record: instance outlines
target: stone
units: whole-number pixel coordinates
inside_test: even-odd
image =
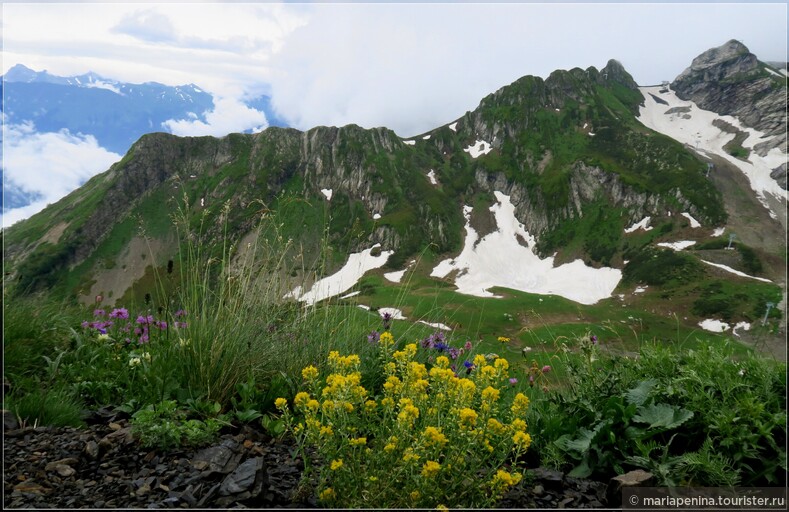
[[[540,482],[545,489],[554,490],[561,490],[564,486],[564,475],[562,472],[540,467],[530,471],[536,481]]]
[[[90,460],[96,460],[99,458],[100,452],[98,444],[93,440],[89,440],[85,445],[83,449],[83,454]]]
[[[622,492],[623,487],[647,487],[653,485],[655,481],[654,475],[644,470],[638,469],[612,478],[608,485],[606,493],[608,501],[608,506],[617,507],[621,506]]]
[[[2,411],[3,415],[3,425],[4,431],[17,430],[19,426],[18,420],[15,414],[11,411],[3,409]]]
[[[212,446],[202,450],[195,455],[192,460],[192,465],[195,469],[202,470],[206,470],[210,473],[215,472],[226,474],[235,470],[242,456],[241,454],[235,453],[234,449],[237,445],[233,440],[225,440],[219,445]]]
[[[248,460],[241,464],[230,474],[224,479],[220,487],[219,492],[221,496],[227,496],[231,494],[238,494],[251,489],[255,486],[260,487],[265,476],[263,457],[257,457]]]

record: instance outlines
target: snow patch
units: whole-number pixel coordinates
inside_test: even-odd
[[[721,227],[719,228],[715,228],[712,234],[713,237],[717,237],[721,236],[724,232],[725,231],[725,227]]]
[[[416,143],[416,141],[414,140],[403,140],[403,142],[404,144],[414,146]]]
[[[464,149],[464,151],[470,154],[472,158],[477,158],[482,155],[489,153],[492,149],[491,145],[487,142],[482,140],[476,140],[474,144]]]
[[[431,169],[427,174],[427,176],[429,180],[432,185],[438,185],[438,184],[434,170]]]
[[[293,298],[311,305],[327,298],[339,295],[347,291],[357,284],[360,278],[368,271],[383,266],[394,251],[383,251],[377,256],[371,256],[373,249],[380,247],[380,243],[359,253],[352,253],[344,266],[336,273],[315,282],[310,290],[302,294],[299,286],[284,297]]]
[[[706,319],[701,322],[697,324],[705,330],[712,332],[724,332],[730,328],[729,324],[726,323],[719,320],[711,319]]]
[[[381,217],[382,216],[378,213],[376,213],[371,217],[375,220],[379,220]]]
[[[721,269],[739,276],[748,278],[769,283],[773,282],[765,278],[757,277],[749,275],[734,269],[725,265],[711,262],[704,260],[700,260],[707,264]]]
[[[84,87],[91,88],[96,88],[105,89],[119,95],[124,96],[124,95],[117,87],[117,86],[107,82],[98,81],[94,81],[84,85]]]
[[[394,308],[385,307],[383,308],[379,308],[378,313],[382,318],[386,313],[390,314],[392,319],[397,320],[407,320],[400,309]]]
[[[777,76],[781,78],[784,78],[784,75],[773,70],[769,68],[765,67],[764,69],[771,74],[775,76]]]
[[[452,329],[444,324],[442,323],[431,323],[423,320],[419,320],[418,323],[421,323],[429,326],[435,328],[442,330],[451,331]]]
[[[358,290],[347,294],[340,297],[342,299],[350,298],[358,295],[362,292]]]
[[[422,137],[423,140],[426,140],[430,139],[431,135],[429,134]]]
[[[678,242],[662,242],[657,244],[657,246],[670,248],[676,251],[680,251],[695,244],[695,241],[680,241]]]
[[[553,256],[541,260],[532,250],[536,242],[514,215],[515,208],[508,195],[495,191],[497,203],[489,208],[494,215],[498,229],[480,239],[479,235],[470,224],[470,215],[473,209],[469,206],[463,206],[463,214],[466,220],[466,237],[462,251],[457,257],[441,261],[431,272],[430,276],[442,278],[454,271],[458,272],[454,280],[459,293],[482,297],[495,297],[488,289],[495,286],[499,286],[542,295],[558,295],[582,304],[593,304],[602,299],[609,297],[621,279],[621,270],[606,267],[598,269],[588,267],[579,259],[555,268]]]
[[[658,103],[652,95],[658,94],[662,86],[639,88],[644,98],[644,105],[640,107],[638,119],[644,125],[691,147],[695,147],[698,152],[709,156],[713,155],[721,158],[740,169],[748,179],[759,200],[773,218],[778,218],[769,206],[764,195],[768,194],[784,200],[789,199],[789,194],[770,175],[773,169],[786,162],[787,155],[777,147],[770,150],[764,157],[751,150],[747,162],[734,157],[722,148],[733,139],[736,135],[725,132],[713,125],[714,121],[721,120],[748,134],[747,138],[741,143],[744,148],[751,149],[757,144],[767,141],[769,137],[757,130],[743,126],[736,117],[728,116],[720,116],[713,112],[701,109],[693,102],[680,100],[671,89],[659,96],[669,104]],[[667,113],[671,109],[676,109],[671,114]],[[682,111],[676,110],[679,106]]]
[[[330,201],[333,193],[333,190],[331,189],[321,189],[321,193],[325,196],[328,201]]]
[[[651,216],[646,216],[645,218],[629,227],[624,229],[624,233],[631,233],[639,229],[643,229],[644,231],[648,231],[652,229],[649,225],[651,221]]]
[[[457,130],[457,126],[458,122],[454,122],[448,126],[449,129],[456,132]]]
[[[371,308],[370,307],[365,305],[360,304],[356,306],[365,310],[370,311]]]
[[[386,273],[384,275],[385,278],[391,282],[398,283],[400,283],[407,269]]]
[[[750,331],[751,324],[747,322],[741,321],[743,322],[738,322],[732,329],[732,334],[739,337],[739,335],[737,332],[738,329],[742,329],[746,331]]]
[[[644,293],[648,287],[649,286],[645,286],[643,287],[637,286],[633,293],[636,294]]]
[[[689,220],[691,229],[692,228],[696,228],[701,227],[701,224],[687,212],[682,212],[681,215],[685,217]]]

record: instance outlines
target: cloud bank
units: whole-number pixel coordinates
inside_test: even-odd
[[[80,186],[91,177],[108,169],[112,164],[121,159],[121,155],[109,151],[99,146],[94,137],[71,133],[66,130],[53,133],[37,133],[33,124],[29,122],[18,125],[6,125],[4,131],[3,164],[3,190],[15,190],[41,198],[24,207],[3,210],[2,219],[2,227],[7,227],[42,210],[47,205],[55,202]]]
[[[247,106],[237,99],[228,97],[214,97],[214,110],[205,112],[205,122],[199,119],[191,120],[177,120],[171,119],[162,123],[165,129],[176,135],[183,136],[202,136],[207,135],[219,137],[224,136],[230,133],[243,132],[249,130],[256,133],[268,127],[268,122],[264,113]]]

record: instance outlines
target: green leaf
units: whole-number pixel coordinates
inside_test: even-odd
[[[677,427],[694,416],[694,412],[664,404],[653,404],[639,409],[639,414],[633,417],[633,421],[635,422],[648,424],[648,428],[662,428],[669,429]]]
[[[653,389],[657,383],[657,380],[653,379],[647,379],[649,380],[642,381],[634,388],[626,392],[625,396],[628,402],[635,405],[640,406],[644,405],[648,399]]]
[[[580,436],[575,439],[571,439],[570,435],[566,434],[557,439],[554,443],[565,452],[572,451],[582,454],[587,453],[591,445],[592,439],[596,436],[596,431],[592,431],[582,427],[579,431]]]
[[[592,470],[588,464],[587,460],[583,460],[581,463],[568,473],[568,476],[576,478],[587,478],[592,474]]]

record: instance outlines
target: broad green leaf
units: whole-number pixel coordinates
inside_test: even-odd
[[[694,412],[674,407],[666,404],[653,404],[639,409],[639,414],[633,417],[633,421],[635,422],[648,424],[648,428],[664,428],[669,429],[677,427],[694,416]]]
[[[645,404],[657,382],[655,379],[647,379],[649,380],[642,381],[634,388],[626,392],[626,398],[629,403],[641,406]]]

